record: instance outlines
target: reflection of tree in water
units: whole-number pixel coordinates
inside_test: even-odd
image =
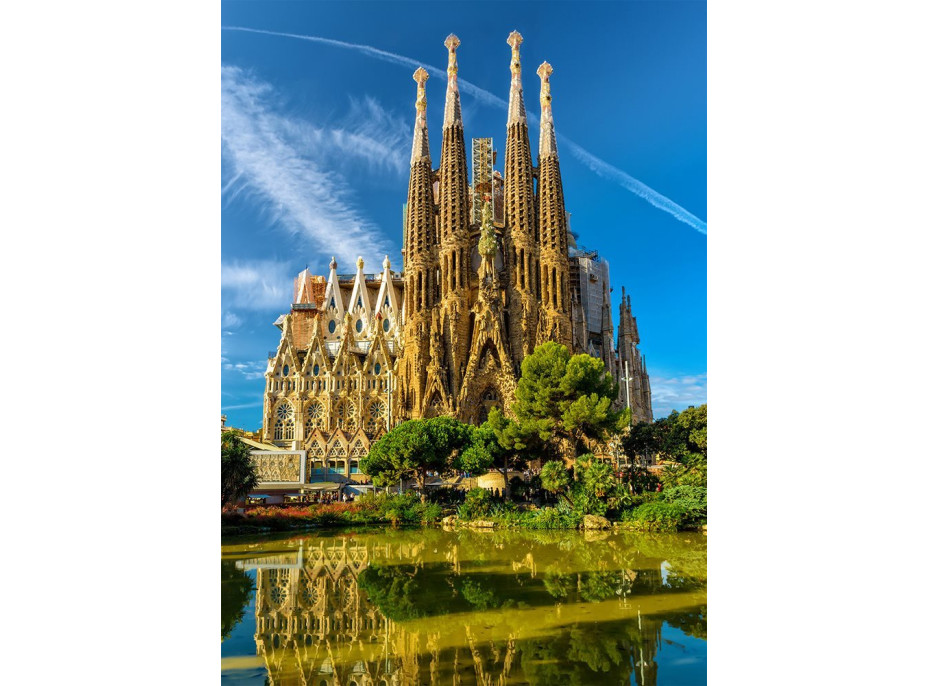
[[[221,600],[222,638],[223,642],[229,636],[232,630],[243,618],[247,607],[251,599],[254,589],[254,581],[242,570],[237,568],[233,562],[223,562],[221,572]]]
[[[657,665],[654,659],[661,641],[660,629],[664,621],[694,636],[705,637],[705,544],[669,545],[671,538],[608,535],[602,540],[585,540],[581,535],[562,532],[448,532],[426,530],[346,537],[307,537],[291,556],[291,565],[257,559],[256,642],[274,684],[297,683],[353,686],[411,684],[631,684],[656,684]],[[655,604],[656,597],[681,600]]]

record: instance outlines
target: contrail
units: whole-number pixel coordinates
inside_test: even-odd
[[[577,160],[601,177],[614,182],[658,209],[668,213],[676,219],[707,235],[707,224],[684,208],[632,176],[594,155],[564,135],[558,134],[559,139]],[[415,68],[422,66],[433,75],[447,80],[445,69],[370,46],[320,37],[263,30],[244,27],[223,26],[222,30],[237,31],[297,39],[352,50],[389,63]],[[461,91],[470,95],[480,102],[499,109],[508,110],[508,102],[471,82],[458,78],[458,84]],[[527,115],[533,126],[538,124],[538,117],[532,114]]]

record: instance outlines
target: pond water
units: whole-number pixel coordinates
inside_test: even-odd
[[[381,529],[248,538],[224,538],[222,549],[222,683],[337,686],[366,686],[490,684],[683,686],[706,683],[706,538],[702,533],[665,534],[559,531],[497,531],[421,529]]]

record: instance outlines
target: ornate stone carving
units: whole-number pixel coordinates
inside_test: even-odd
[[[273,483],[278,482],[300,482],[300,455],[296,453],[281,453],[280,455],[270,454],[261,454],[252,456],[258,475],[259,482]]]

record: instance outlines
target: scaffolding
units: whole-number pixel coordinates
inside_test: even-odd
[[[494,183],[494,166],[496,153],[493,148],[493,138],[472,138],[472,144],[471,157],[472,161],[471,206],[471,222],[479,224],[482,218],[482,210],[484,197],[489,196],[493,210],[493,220],[496,224],[502,221],[501,203],[496,202]]]

